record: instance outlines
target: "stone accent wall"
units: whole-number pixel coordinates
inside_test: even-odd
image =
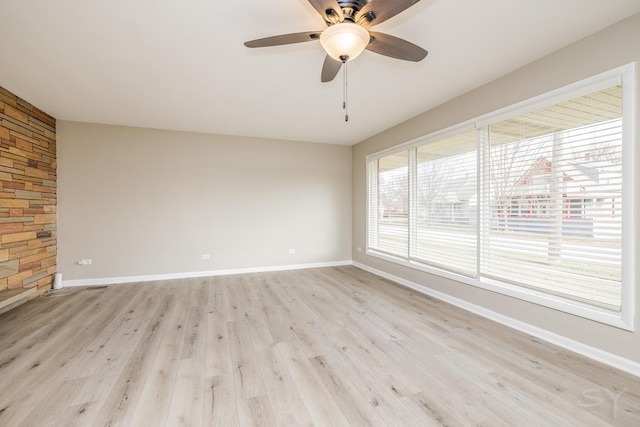
[[[0,86],[0,291],[4,289],[38,287],[38,294],[50,288],[56,269],[56,124],[55,119]]]

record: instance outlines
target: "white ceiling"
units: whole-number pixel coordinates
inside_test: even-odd
[[[0,5],[0,84],[58,119],[165,129],[352,145],[640,11],[640,0],[423,0],[397,16],[372,29],[404,38],[429,50],[429,55],[423,62],[415,63],[391,59],[366,51],[349,65],[349,123],[343,122],[341,73],[332,83],[319,82],[324,53],[318,42],[259,49],[244,48],[243,41],[280,34],[324,29],[324,22],[306,0],[248,0],[223,2],[219,0],[1,0]]]

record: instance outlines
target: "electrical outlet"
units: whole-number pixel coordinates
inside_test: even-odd
[[[291,254],[295,254],[296,250],[292,248],[288,250],[288,253]]]
[[[201,256],[202,260],[206,260],[210,259],[210,254],[202,254]]]
[[[76,264],[81,265],[91,265],[92,263],[92,259],[82,259],[76,262],[78,263]]]
[[[361,247],[357,247],[357,252],[361,252],[362,250],[362,248]]]

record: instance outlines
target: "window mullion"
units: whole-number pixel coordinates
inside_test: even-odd
[[[478,223],[477,232],[477,277],[481,277],[488,258],[489,231],[491,210],[490,165],[490,151],[489,130],[486,126],[479,129],[477,133],[478,141],[478,161],[477,168],[478,172],[477,191],[477,219]]]
[[[417,250],[417,159],[416,148],[411,148],[409,152],[408,160],[409,164],[409,168],[408,172],[409,182],[408,189],[409,193],[408,232],[408,259],[410,260],[415,257]]]

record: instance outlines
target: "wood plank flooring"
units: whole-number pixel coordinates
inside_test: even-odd
[[[350,266],[73,289],[69,296],[34,300],[0,316],[0,426],[369,426],[569,426],[640,426],[640,379],[569,352]]]

